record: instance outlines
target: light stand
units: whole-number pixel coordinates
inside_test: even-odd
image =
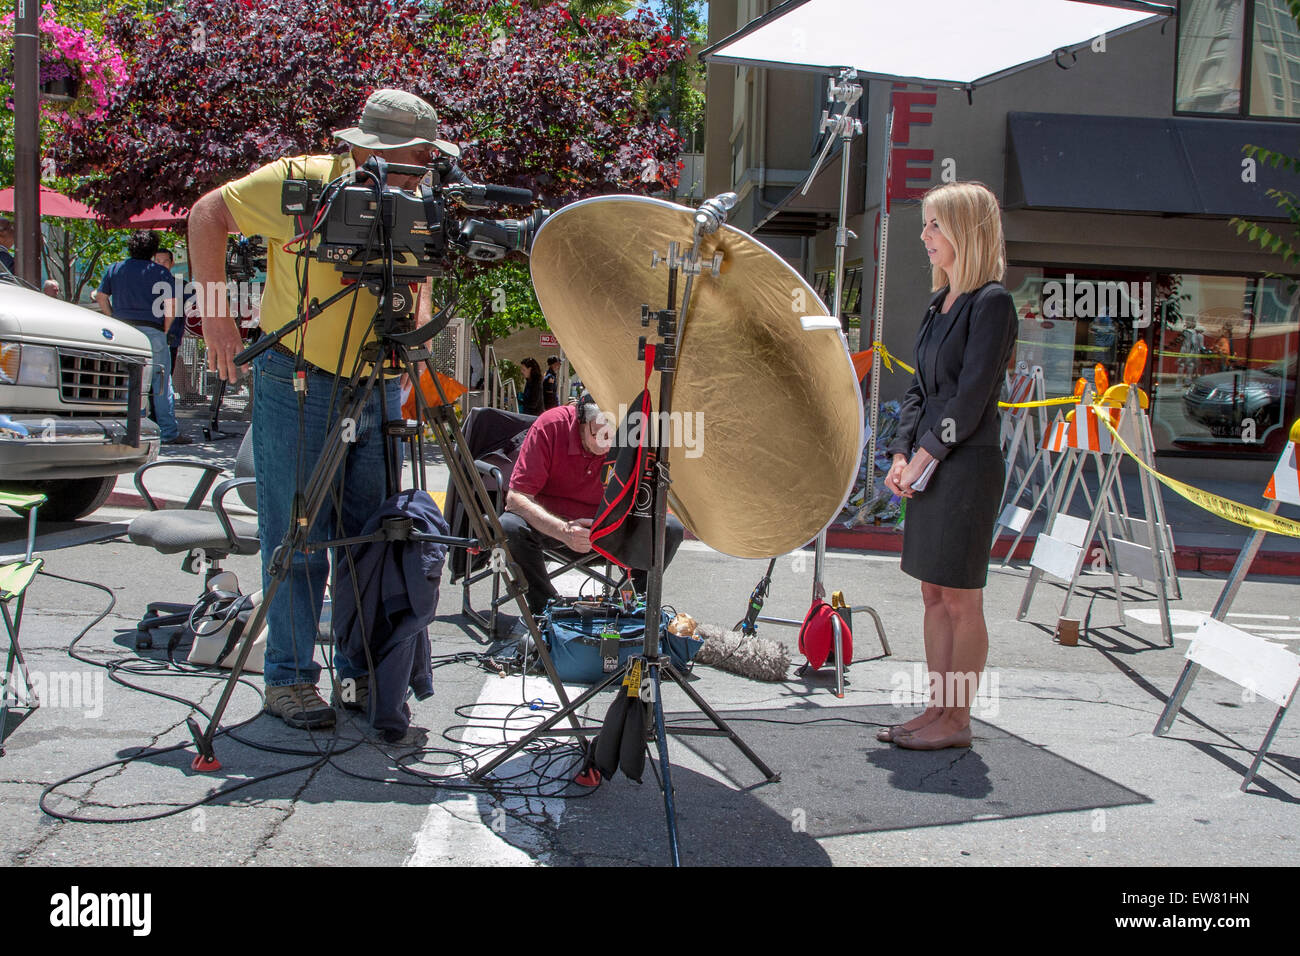
[[[846,227],[852,139],[863,132],[861,121],[849,114],[863,93],[855,68],[841,70],[838,82],[833,78],[828,81],[828,109],[823,111],[821,130],[829,134],[800,191],[801,195],[806,195],[836,141],[841,144],[841,172],[839,190],[838,222],[835,246],[834,293],[831,305],[832,316],[841,323],[842,293],[845,254],[849,237],[858,238]],[[878,348],[873,351],[870,399],[867,471],[870,493],[874,493],[876,429],[878,423],[880,356]],[[823,528],[815,538],[812,603],[825,600],[824,567],[828,531]],[[877,317],[883,312],[884,251],[887,232],[887,205],[882,197],[881,228],[881,260],[878,280]],[[850,612],[865,612],[873,618],[885,657],[892,654],[880,616],[872,606],[851,606]],[[837,697],[843,697],[845,663],[839,651],[838,625],[836,625],[836,656]],[[803,622],[789,619],[757,616],[756,621],[800,628]],[[871,342],[881,341],[880,320],[877,318]],[[892,128],[892,108],[885,136],[886,150]],[[835,112],[835,104],[843,104],[843,110]],[[770,582],[770,568],[763,582]],[[757,632],[751,623],[747,633]]]
[[[668,734],[687,736],[727,736],[770,783],[781,779],[747,744],[660,653],[662,586],[665,557],[665,531],[670,470],[665,451],[665,428],[654,431],[653,459],[656,476],[652,560],[647,579],[643,653],[628,660],[627,664],[565,706],[469,776],[477,782],[540,736],[571,736],[575,731],[551,731],[562,719],[570,718],[593,697],[612,686],[622,687],[625,680],[640,674],[639,697],[653,708],[653,736],[657,745],[671,861],[674,866],[681,865],[667,739]],[[678,340],[688,321],[692,286],[697,275],[718,276],[722,261],[720,252],[706,263],[699,258],[702,239],[720,228],[737,197],[729,192],[704,202],[696,213],[692,250],[683,258],[677,243],[670,242],[665,256],[655,251],[650,268],[666,265],[669,270],[667,308],[653,313],[645,303],[641,308],[641,322],[646,328],[654,319],[660,344],[651,346],[645,337],[640,338],[638,357],[644,361],[646,348],[654,349],[654,366],[660,373],[660,401],[657,422],[667,422],[671,412]],[[661,689],[664,678],[676,684],[713,724],[712,728],[669,727],[665,724]],[[677,287],[679,272],[686,275],[679,316],[677,305]]]

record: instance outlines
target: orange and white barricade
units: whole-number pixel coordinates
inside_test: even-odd
[[[1271,501],[1296,505],[1300,505],[1300,473],[1297,468],[1298,445],[1294,440],[1286,445],[1262,496]]]
[[[1099,419],[1108,412],[1093,405],[1077,405],[1073,417],[1068,423],[1067,441],[1069,446],[1078,450],[1108,454],[1114,450],[1109,428]]]
[[[1260,636],[1225,624],[1228,610],[1257,555],[1267,529],[1257,525],[1242,549],[1209,618],[1202,623],[1188,649],[1183,670],[1153,731],[1154,736],[1163,736],[1170,730],[1193,684],[1203,667],[1248,689],[1256,695],[1277,705],[1274,717],[1240,785],[1241,791],[1247,791],[1256,775],[1281,723],[1300,689],[1300,657]],[[1299,420],[1292,428],[1291,439],[1285,446],[1262,496],[1270,502],[1266,513],[1276,514],[1280,504],[1300,505],[1300,475],[1297,468],[1298,443],[1300,424]]]
[[[1154,468],[1154,443],[1137,388],[1132,390],[1121,408],[1093,405],[1087,393],[1065,422],[1057,422],[1048,434],[1047,449],[1064,451],[1063,461],[1073,460],[1073,474],[1061,478],[1061,489],[1049,507],[1043,531],[1038,535],[1030,562],[1030,572],[1017,619],[1025,619],[1037,584],[1045,573],[1068,584],[1059,617],[1068,615],[1069,605],[1087,564],[1109,572],[1121,624],[1125,623],[1124,599],[1119,577],[1124,574],[1154,585],[1162,630],[1169,645],[1173,642],[1168,605],[1171,590],[1178,594],[1172,537],[1166,521],[1159,488],[1144,469],[1139,469],[1139,486],[1142,496],[1143,518],[1131,515],[1120,480],[1121,448],[1111,432],[1112,418],[1120,418],[1116,429],[1138,458]],[[1090,457],[1097,464],[1098,486],[1095,501],[1082,477]],[[1079,518],[1068,513],[1078,489],[1085,497],[1089,517]],[[1098,548],[1092,541],[1100,534]],[[1107,457],[1103,473],[1102,456]]]

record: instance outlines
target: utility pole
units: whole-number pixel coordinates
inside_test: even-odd
[[[680,62],[674,62],[671,71],[670,122],[674,130],[680,134],[680,113],[679,98]],[[674,40],[680,39],[682,30],[681,17],[681,6],[682,0],[671,0],[672,5],[670,29]],[[678,191],[678,187],[674,185],[669,198],[676,200]]]
[[[15,273],[33,286],[40,286],[40,232],[38,91],[39,73],[39,47],[38,0],[16,0],[14,58],[15,150],[15,224],[16,242]]]

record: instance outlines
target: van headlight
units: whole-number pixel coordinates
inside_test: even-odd
[[[59,383],[58,357],[55,348],[47,346],[25,345],[9,342],[0,342],[0,384],[40,387],[57,387]]]

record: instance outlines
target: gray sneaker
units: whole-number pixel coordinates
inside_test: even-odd
[[[299,729],[331,728],[335,722],[335,711],[321,698],[314,684],[301,683],[287,686],[266,687],[264,711],[280,718],[289,726]]]

